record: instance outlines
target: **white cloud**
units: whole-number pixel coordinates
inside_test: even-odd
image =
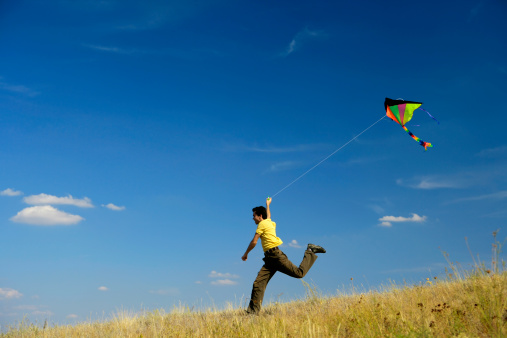
[[[9,288],[0,288],[0,300],[7,299],[21,298],[24,295],[19,292],[19,291]]]
[[[18,196],[24,194],[20,191],[16,191],[10,188],[8,188],[0,192],[0,195],[5,196]]]
[[[196,281],[195,284],[202,284],[202,281]]]
[[[102,206],[107,208],[111,210],[117,211],[121,211],[126,209],[125,206],[117,206],[111,203],[110,203],[106,205],[102,205]]]
[[[70,314],[65,317],[69,319],[74,319],[78,318],[78,315],[74,314]]]
[[[210,278],[240,278],[238,277],[240,276],[229,273],[220,273],[215,271],[211,271],[211,273],[209,275]]]
[[[108,288],[104,286],[102,286],[98,287],[98,290],[101,291],[108,291],[109,289]]]
[[[301,248],[301,247],[297,241],[296,240],[292,240],[288,245],[289,245],[289,247],[297,248]]]
[[[71,225],[76,224],[85,219],[78,215],[70,214],[59,210],[49,205],[44,206],[39,206],[29,207],[22,210],[15,215],[10,220],[17,223],[21,223],[35,225],[41,225],[45,226],[56,225]]]
[[[211,282],[212,285],[222,286],[229,285],[234,285],[239,284],[235,281],[233,281],[229,279],[220,279]]]
[[[427,217],[426,216],[422,216],[422,217],[414,213],[412,213],[412,217],[406,218],[408,217],[396,216],[385,216],[379,219],[381,222],[380,226],[391,227],[393,222],[399,223],[397,222],[423,222],[425,221]]]
[[[84,208],[89,208],[94,207],[90,199],[86,197],[82,199],[75,199],[70,195],[66,197],[58,197],[42,193],[41,194],[28,196],[23,199],[24,202],[30,205],[71,205]]]

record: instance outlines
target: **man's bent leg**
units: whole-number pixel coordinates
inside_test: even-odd
[[[318,257],[317,255],[310,250],[306,250],[302,261],[299,267],[296,267],[287,257],[284,253],[280,251],[280,253],[277,258],[278,258],[277,270],[292,277],[299,278],[303,278],[307,273],[310,269]]]
[[[247,312],[252,314],[256,314],[260,311],[266,287],[269,281],[273,276],[276,272],[276,270],[267,268],[265,264],[259,272],[257,277],[253,284],[252,292],[251,294],[251,298]]]

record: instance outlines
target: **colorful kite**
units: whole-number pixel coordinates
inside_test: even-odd
[[[384,104],[386,111],[386,115],[393,120],[400,124],[407,133],[422,146],[427,150],[427,147],[433,147],[431,143],[423,141],[409,131],[405,126],[413,117],[413,112],[423,104],[420,102],[416,102],[400,100],[393,100],[386,97]],[[436,120],[433,116],[427,112],[429,116]]]

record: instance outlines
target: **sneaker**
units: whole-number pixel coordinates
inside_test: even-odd
[[[326,250],[320,246],[312,244],[308,244],[307,250],[310,250],[315,253],[326,253]]]

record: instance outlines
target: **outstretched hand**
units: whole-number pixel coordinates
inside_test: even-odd
[[[269,206],[271,204],[272,200],[269,196],[266,200],[266,205]]]

